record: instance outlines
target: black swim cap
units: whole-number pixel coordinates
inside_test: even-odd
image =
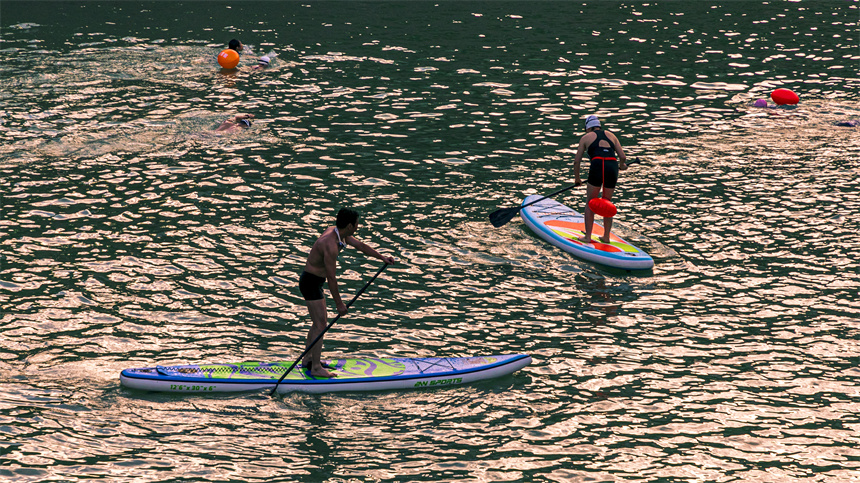
[[[229,48],[238,52],[240,49],[241,43],[240,41],[236,39],[232,39],[228,44]]]
[[[251,126],[251,122],[249,119],[245,118],[240,120],[240,124],[242,124],[246,127],[250,128]]]

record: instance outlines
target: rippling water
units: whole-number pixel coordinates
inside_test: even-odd
[[[635,3],[501,2],[244,2],[232,4],[2,2],[1,21],[0,178],[0,477],[16,481],[77,480],[146,481],[855,481],[860,479],[860,344],[860,180],[860,132],[833,123],[860,117],[857,2],[669,2]],[[267,393],[198,397],[135,392],[119,387],[119,370],[156,364],[295,359],[309,323],[295,284],[309,247],[343,204],[364,213],[359,237],[403,262],[388,268],[326,338],[326,354],[416,357],[528,352],[536,362],[512,376],[466,387],[427,391],[270,398]],[[647,274],[616,273],[579,261],[534,237],[517,219],[497,230],[487,222],[488,213],[571,183],[572,159],[585,115],[597,113],[640,163],[624,173],[617,194],[618,230],[654,256],[657,266]],[[278,56],[266,71],[220,72],[213,57],[234,36],[256,53]],[[358,290],[379,265],[350,251],[341,260],[345,297]],[[753,109],[749,105],[778,87],[792,88],[802,99],[795,108]],[[211,130],[234,112],[253,112],[258,121],[245,133],[217,134]],[[561,200],[579,207],[585,192],[560,195]]]

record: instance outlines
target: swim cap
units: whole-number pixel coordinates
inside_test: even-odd
[[[587,129],[600,126],[600,122],[597,117],[598,116],[593,115],[586,117],[585,128]]]
[[[246,119],[241,119],[240,122],[242,124],[249,128],[251,127],[251,122],[249,119],[245,118]]]
[[[754,106],[755,107],[767,107],[767,101],[764,99],[759,99],[755,101]]]
[[[259,60],[259,65],[268,66],[270,62],[270,58],[267,56],[262,56]]]

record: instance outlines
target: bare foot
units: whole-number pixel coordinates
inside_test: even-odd
[[[602,237],[600,237],[601,242],[605,244],[609,244],[611,243],[611,239],[605,239]]]
[[[593,243],[593,241],[590,237],[586,238],[585,236],[580,236],[582,237],[578,237],[578,240],[584,243]]]
[[[318,369],[311,368],[310,374],[312,377],[325,378],[333,378],[337,375],[326,370],[322,366]]]
[[[327,368],[332,368],[336,367],[336,364],[331,362],[332,361],[326,361],[324,360],[320,362],[321,366]],[[307,368],[311,368],[312,362],[309,360],[302,362],[302,366]]]

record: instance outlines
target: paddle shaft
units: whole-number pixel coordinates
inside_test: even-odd
[[[521,206],[517,209],[521,209],[561,193],[581,185],[583,183],[578,183],[580,184],[575,184],[561,189],[557,191]],[[634,164],[639,162],[638,157],[625,164],[629,166],[629,165]]]
[[[571,189],[577,187],[581,185],[581,184],[574,184],[556,191],[548,195],[542,197],[538,199],[523,205],[516,207],[518,211],[523,208],[539,202]]]
[[[498,227],[502,226],[507,223],[523,208],[539,202],[581,185],[581,183],[569,186],[556,191],[548,195],[542,197],[520,206],[500,209],[490,214],[490,219],[493,226]],[[638,163],[639,159],[637,158],[626,164],[628,165]]]
[[[308,345],[302,353],[283,374],[277,382],[271,393],[271,396],[275,394],[280,383],[304,357],[322,338],[329,329],[340,319],[341,315],[339,313],[315,339],[312,343]],[[373,282],[382,272],[388,265],[388,263],[384,263],[382,267],[377,272],[356,294],[346,305],[348,309],[357,299]]]

